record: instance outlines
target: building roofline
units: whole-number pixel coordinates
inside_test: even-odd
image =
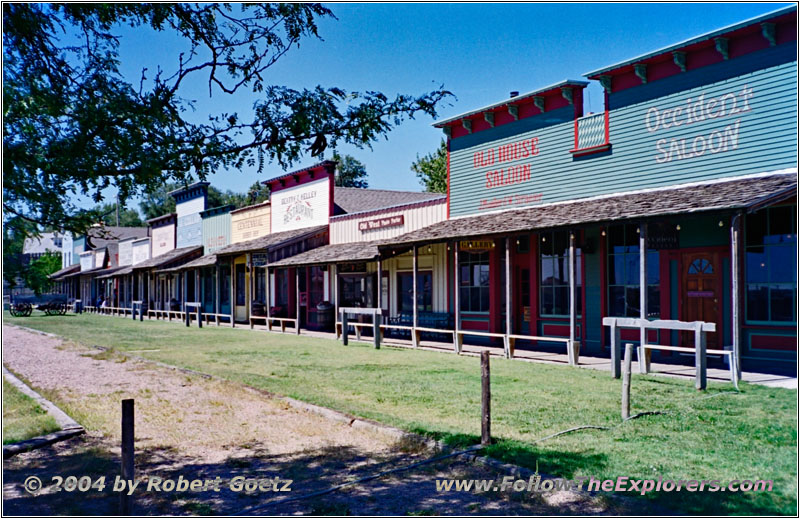
[[[587,86],[589,82],[581,80],[572,80],[566,79],[557,83],[513,97],[507,98],[501,101],[476,109],[445,119],[432,123],[432,126],[439,128],[443,127],[449,124],[474,115],[513,103],[517,103],[523,100],[566,86],[575,86],[583,88]]]
[[[231,210],[230,212],[231,214],[235,214],[249,210],[271,205],[271,201],[267,199],[267,201],[256,204],[251,205],[236,209]]]
[[[419,206],[439,204],[446,203],[447,199],[446,195],[441,196],[443,197],[432,198],[425,200],[404,203],[377,209],[373,209],[339,215],[331,216],[329,221],[332,223],[345,220],[377,214],[385,212],[394,212],[408,208],[413,208]]]
[[[212,208],[209,208],[200,212],[201,218],[223,213],[230,212],[235,209],[235,204],[228,204]]]
[[[268,185],[273,182],[299,174],[308,171],[320,168],[326,166],[335,166],[337,163],[331,160],[324,160],[317,163],[291,172],[285,173],[269,179],[262,181],[261,184]]]
[[[652,51],[584,74],[584,76],[593,79],[602,74],[634,64],[688,46],[706,41],[718,36],[738,30],[754,24],[794,12],[797,10],[797,6],[789,6],[773,11],[697,36],[688,39],[681,42],[657,49]]]
[[[177,213],[172,213],[160,216],[150,219],[146,220],[146,224],[152,225],[153,223],[157,223],[163,220],[166,220],[170,218],[175,218],[177,217]]]
[[[187,186],[176,189],[172,191],[168,192],[168,195],[173,196],[173,197],[183,192],[189,191],[193,189],[205,186],[206,187],[210,185],[210,182],[206,181],[199,181],[191,184]]]

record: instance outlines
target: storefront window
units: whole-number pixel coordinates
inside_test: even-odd
[[[400,312],[413,313],[413,272],[397,272],[398,308]],[[418,311],[432,311],[432,272],[428,271],[419,271],[417,278]]]
[[[611,226],[607,232],[608,254],[608,315],[616,317],[640,317],[640,297],[639,286],[640,266],[638,225],[632,224]],[[648,249],[647,256],[647,293],[648,317],[660,317],[660,275],[659,254],[656,250]]]
[[[222,306],[226,306],[230,305],[231,275],[230,268],[230,264],[223,264],[220,268],[221,275],[220,276],[220,303]]]
[[[490,296],[490,280],[489,251],[485,252],[459,252],[460,281],[460,308],[462,312],[489,312]]]
[[[564,231],[540,233],[540,315],[545,316],[556,316],[561,317],[569,315],[569,231]],[[575,270],[577,291],[576,304],[577,315],[582,313],[580,291],[582,277],[581,273],[582,263],[581,250],[576,247],[576,268]]]
[[[236,281],[235,291],[236,299],[236,306],[242,306],[246,304],[246,281],[245,264],[240,263],[235,265]]]
[[[278,307],[288,307],[289,284],[288,269],[279,269],[275,271],[274,279],[275,281],[275,298],[274,305]]]
[[[370,308],[374,307],[374,276],[362,274],[360,275],[343,275],[339,275],[340,296],[341,294],[339,307],[353,307]]]
[[[796,206],[783,206],[766,209],[746,216],[745,238],[746,242],[746,312],[748,321],[796,323],[796,307],[797,291],[796,266],[797,262],[796,251],[797,236],[796,219]]]
[[[317,304],[318,304],[324,300],[324,282],[325,272],[320,266],[314,266],[309,268],[310,279],[310,283],[308,288],[309,292],[309,304],[312,309],[315,309]]]
[[[254,267],[255,281],[255,293],[253,297],[254,301],[265,303],[266,301],[266,269],[261,267]]]

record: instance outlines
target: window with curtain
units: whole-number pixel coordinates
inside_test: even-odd
[[[488,313],[490,305],[490,274],[489,252],[459,252],[460,283],[459,292],[461,311],[470,312],[481,312]]]
[[[540,232],[540,245],[539,249],[540,273],[539,303],[541,316],[548,316],[565,317],[569,316],[569,231]],[[580,292],[582,260],[580,248],[576,247],[576,266],[575,270],[576,280],[576,297],[577,315],[582,313]]]
[[[765,209],[746,216],[745,235],[746,320],[752,322],[763,322],[793,324],[797,323],[797,262],[796,247],[797,241],[796,204]]]
[[[639,271],[640,267],[638,224],[623,224],[609,227],[607,232],[608,270],[608,315],[616,317],[640,317]],[[657,250],[647,249],[647,293],[648,317],[660,317],[660,275],[659,254]]]

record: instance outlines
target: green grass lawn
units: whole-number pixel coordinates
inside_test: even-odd
[[[630,478],[720,480],[773,479],[773,492],[743,493],[667,493],[648,495],[671,509],[688,513],[723,514],[797,514],[797,391],[743,384],[741,393],[731,393],[732,385],[711,383],[707,392],[695,391],[692,380],[634,375],[632,387],[632,413],[660,409],[667,414],[647,416],[620,425],[620,383],[605,372],[492,358],[492,433],[498,442],[488,450],[492,456],[561,477]],[[178,366],[194,369],[458,444],[476,444],[480,434],[480,375],[478,358],[386,347],[378,351],[363,343],[346,346],[332,340],[237,330],[224,327],[187,328],[178,324],[92,315],[12,318],[6,313],[6,321],[58,334],[85,344],[109,347]],[[615,427],[608,431],[588,430],[562,436],[537,444],[534,440],[581,424]]]
[[[33,399],[19,391],[15,386],[3,379],[2,413],[3,421],[3,445],[11,444],[59,430],[60,428],[53,418]]]

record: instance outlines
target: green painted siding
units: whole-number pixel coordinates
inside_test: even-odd
[[[797,166],[797,134],[796,53],[782,46],[755,53],[746,59],[739,59],[685,73],[665,84],[673,91],[665,91],[658,81],[611,95],[627,97],[611,103],[610,120],[611,151],[574,159],[569,151],[574,146],[574,127],[569,107],[451,140],[450,215],[458,216],[640,189],[660,187],[696,181],[773,171]]]

